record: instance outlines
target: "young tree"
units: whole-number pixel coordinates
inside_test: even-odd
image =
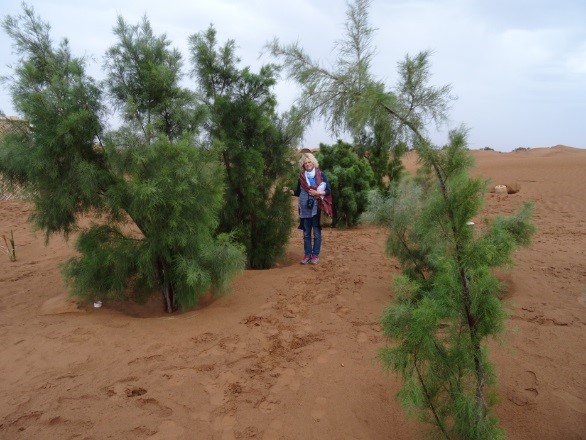
[[[191,94],[178,87],[180,59],[164,37],[154,37],[145,18],[141,26],[128,27],[121,18],[115,31],[121,41],[109,53],[109,75],[107,83],[114,101],[122,109],[126,125],[111,134],[103,134],[102,112],[105,108],[100,88],[84,73],[84,60],[72,57],[66,40],[55,50],[49,36],[49,26],[38,19],[31,8],[25,7],[23,16],[5,18],[3,27],[13,39],[20,58],[11,87],[14,104],[30,124],[30,131],[2,139],[0,172],[14,182],[26,185],[33,195],[35,224],[49,235],[61,232],[66,236],[78,226],[79,215],[88,212],[101,213],[104,221],[82,232],[76,246],[80,254],[65,265],[64,272],[76,294],[85,297],[126,297],[159,288],[163,295],[167,311],[194,306],[205,291],[220,289],[243,264],[242,252],[225,237],[214,237],[223,190],[221,169],[215,153],[195,145],[197,113]]]
[[[0,171],[7,180],[27,188],[35,208],[31,216],[36,227],[45,231],[46,241],[52,233],[61,232],[66,236],[75,228],[77,215],[102,206],[100,193],[113,183],[113,179],[107,168],[107,161],[103,150],[94,148],[94,139],[102,130],[101,114],[103,110],[100,89],[94,81],[85,74],[85,61],[72,56],[66,39],[57,47],[53,47],[49,34],[50,26],[36,18],[32,9],[25,7],[23,15],[18,17],[6,16],[2,23],[4,29],[12,39],[15,50],[21,57],[14,70],[14,79],[8,83],[16,110],[23,115],[28,123],[28,129],[11,131],[2,137],[0,152]]]
[[[529,244],[534,228],[530,223],[531,205],[527,204],[515,217],[491,219],[478,233],[468,221],[479,213],[486,188],[486,181],[467,177],[472,162],[467,152],[464,132],[453,131],[449,146],[444,150],[430,149],[421,152],[423,167],[431,171],[427,177],[435,182],[424,186],[415,179],[404,179],[394,194],[386,198],[373,192],[367,219],[388,228],[387,252],[390,256],[397,257],[401,265],[402,275],[394,278],[395,298],[385,311],[382,321],[383,333],[394,342],[380,351],[380,358],[384,365],[402,375],[404,383],[398,397],[407,410],[416,412],[420,419],[433,424],[445,439],[497,439],[505,436],[488,409],[496,401],[493,389],[495,375],[488,359],[484,341],[489,337],[494,337],[503,329],[505,313],[498,296],[501,285],[489,269],[512,263],[512,254],[516,247]]]
[[[331,145],[320,144],[320,148],[317,154],[321,169],[327,172],[331,187],[334,204],[332,219],[332,227],[352,227],[357,225],[361,214],[366,210],[368,201],[368,194],[374,182],[374,174],[367,160],[359,158],[352,145],[339,140],[337,144]]]
[[[215,28],[211,27],[205,32],[190,36],[190,48],[194,67],[193,72],[209,114],[208,125],[210,139],[220,145],[222,161],[227,178],[227,188],[224,207],[221,213],[220,231],[235,231],[235,238],[246,247],[249,267],[261,269],[272,267],[283,253],[289,238],[292,224],[292,213],[289,195],[275,189],[282,187],[291,168],[293,142],[299,137],[300,131],[296,126],[290,125],[286,115],[280,118],[275,114],[276,100],[271,88],[275,83],[275,72],[273,66],[263,66],[258,73],[251,72],[249,68],[239,69],[234,51],[235,42],[230,40],[223,47],[218,47]]]
[[[491,365],[487,362],[485,340],[500,331],[504,317],[496,293],[499,284],[490,274],[490,268],[508,262],[515,245],[528,243],[533,229],[529,222],[530,208],[526,207],[516,218],[498,220],[487,226],[487,232],[476,240],[472,240],[472,231],[466,222],[477,213],[483,199],[484,184],[467,176],[470,160],[463,133],[452,132],[450,144],[443,150],[434,147],[424,133],[428,122],[445,122],[450,88],[446,86],[438,88],[430,86],[429,53],[423,52],[412,58],[408,56],[399,66],[399,81],[394,91],[387,91],[384,84],[373,79],[368,67],[374,52],[371,43],[372,30],[368,23],[368,0],[358,0],[348,7],[345,39],[338,45],[340,56],[334,70],[327,70],[313,61],[296,45],[282,46],[276,41],[270,46],[272,53],[282,59],[286,70],[303,88],[300,102],[307,118],[322,116],[333,132],[345,130],[355,135],[371,127],[378,127],[383,139],[397,139],[414,148],[426,166],[429,178],[419,187],[396,186],[390,190],[391,198],[385,202],[380,195],[371,202],[374,219],[387,224],[391,230],[389,252],[401,260],[403,273],[396,285],[396,301],[385,314],[383,325],[385,333],[392,341],[392,346],[382,352],[383,363],[403,375],[405,383],[399,397],[410,408],[417,409],[424,420],[432,421],[444,438],[497,438],[502,434],[488,411],[491,402],[486,387],[492,378]]]

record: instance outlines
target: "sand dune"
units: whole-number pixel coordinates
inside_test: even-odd
[[[300,232],[294,229],[286,261],[278,269],[246,272],[233,281],[231,294],[189,313],[166,316],[158,299],[142,307],[105,302],[101,309],[81,308],[69,299],[57,265],[73,254],[73,244],[54,237],[46,247],[42,233],[33,233],[26,220],[31,208],[22,202],[0,200],[0,235],[13,231],[17,247],[17,261],[13,263],[0,253],[0,392],[0,438],[13,439],[146,439],[416,439],[421,426],[407,419],[394,397],[400,383],[373,359],[384,342],[377,319],[392,296],[391,277],[399,271],[395,262],[384,256],[385,231],[369,226],[350,230],[325,230],[321,264],[310,267],[298,265],[302,250]],[[495,409],[510,439],[585,439],[586,433],[586,199],[583,186],[586,176],[586,150],[558,146],[507,153],[476,150],[473,174],[489,179],[491,184],[517,185],[516,194],[487,194],[486,205],[476,222],[487,216],[512,213],[526,200],[534,200],[537,231],[532,246],[516,253],[516,267],[497,274],[507,285],[505,296],[511,315],[501,343],[491,343],[491,355],[498,369],[501,400]]]

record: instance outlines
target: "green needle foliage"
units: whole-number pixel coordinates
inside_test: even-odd
[[[476,232],[466,223],[480,211],[485,191],[485,182],[467,177],[472,161],[467,151],[464,130],[451,132],[449,145],[442,149],[435,148],[427,138],[425,130],[430,123],[439,125],[445,122],[450,96],[450,86],[436,87],[430,85],[429,51],[407,57],[399,65],[399,78],[392,92],[370,74],[370,65],[374,52],[371,41],[373,31],[368,22],[368,0],[357,0],[348,6],[345,37],[337,44],[338,60],[332,69],[327,69],[311,59],[297,44],[282,46],[276,39],[269,47],[273,55],[281,58],[285,72],[302,86],[299,115],[307,120],[317,117],[324,119],[333,133],[348,132],[358,139],[359,151],[370,145],[377,148],[364,155],[372,158],[382,192],[374,192],[367,218],[389,227],[388,253],[398,258],[402,266],[402,274],[395,283],[395,302],[384,312],[383,329],[391,344],[379,354],[384,365],[402,375],[405,383],[398,397],[408,410],[434,425],[440,437],[450,439],[501,439],[503,435],[489,409],[495,400],[490,387],[496,375],[487,359],[485,342],[487,337],[493,337],[502,329],[505,315],[497,295],[500,285],[491,273],[491,268],[510,263],[516,246],[528,244],[534,229],[530,222],[531,206],[527,204],[515,218],[499,218],[487,223],[482,231]],[[415,148],[423,165],[419,178],[401,183],[404,174],[399,160],[406,147]],[[388,168],[391,185],[385,189],[382,171],[387,165],[383,151],[386,146],[400,151],[392,153]]]
[[[429,62],[430,52],[422,52],[413,57],[407,56],[399,63],[398,78],[391,92],[383,82],[376,79],[371,72],[371,65],[376,51],[372,44],[372,37],[375,30],[369,25],[368,14],[369,0],[357,0],[348,6],[344,37],[335,44],[336,62],[332,68],[327,68],[309,56],[297,43],[282,45],[277,38],[267,46],[271,54],[281,60],[283,69],[287,75],[301,86],[302,90],[297,100],[298,110],[295,115],[305,126],[317,118],[324,121],[332,134],[349,133],[354,139],[354,143],[359,146],[358,151],[370,162],[380,187],[386,188],[385,178],[396,179],[400,177],[400,158],[417,137],[416,133],[425,134],[424,129],[430,123],[440,126],[447,121],[447,112],[451,99],[449,86],[436,87],[430,85],[431,74]]]
[[[442,439],[492,439],[505,438],[489,408],[497,401],[494,391],[495,373],[487,358],[486,339],[498,335],[503,329],[506,314],[498,296],[502,285],[491,272],[492,268],[512,263],[512,255],[517,246],[529,244],[534,228],[530,222],[532,207],[527,203],[516,216],[508,218],[498,217],[486,222],[478,232],[466,222],[479,213],[486,190],[486,182],[468,177],[468,170],[472,163],[466,148],[464,133],[454,131],[446,149],[421,149],[422,166],[429,169],[427,186],[412,179],[404,179],[391,196],[385,198],[379,193],[373,192],[367,219],[388,227],[387,253],[400,261],[402,272],[394,281],[395,297],[384,313],[382,321],[383,333],[393,342],[380,351],[379,356],[384,365],[400,374],[405,381],[397,397],[408,411],[436,427]]]
[[[197,104],[196,95],[187,89],[180,87],[179,82],[183,79],[182,68],[182,57],[178,50],[170,47],[171,43],[167,39],[165,35],[159,36],[154,35],[149,22],[145,16],[139,25],[130,25],[120,16],[113,31],[119,41],[106,52],[105,67],[108,73],[106,84],[115,107],[121,111],[127,126],[139,131],[148,142],[162,133],[170,140],[177,139],[186,133],[197,133],[205,116],[205,108]]]
[[[199,84],[199,91],[208,110],[208,136],[221,147],[221,156],[227,179],[225,202],[220,219],[220,232],[234,231],[235,238],[246,247],[249,268],[263,269],[272,267],[283,254],[290,235],[292,221],[291,201],[288,195],[277,189],[284,185],[292,166],[293,144],[299,137],[301,130],[285,115],[278,117],[276,111],[276,99],[271,90],[275,82],[274,66],[263,66],[258,73],[251,72],[249,68],[239,69],[234,51],[235,42],[231,40],[221,47],[217,44],[215,28],[210,27],[207,32],[190,36],[190,48],[194,67],[193,74]]]
[[[124,298],[130,288],[136,299],[141,299],[155,288],[162,289],[167,309],[173,310],[175,304],[185,310],[196,306],[198,298],[211,287],[219,292],[235,272],[242,268],[243,260],[241,251],[232,245],[227,237],[214,237],[213,232],[217,222],[217,213],[222,203],[222,172],[213,152],[196,147],[188,140],[172,142],[163,137],[147,145],[140,146],[140,140],[134,138],[133,147],[124,151],[125,171],[124,183],[110,188],[108,195],[112,212],[126,212],[138,230],[135,234],[124,232],[124,224],[94,226],[81,234],[77,244],[81,257],[72,259],[65,267],[66,276],[72,280],[75,292],[83,296],[85,292],[99,297],[105,293],[110,297]]]
[[[392,185],[399,181],[404,172],[404,167],[402,161],[403,155],[409,151],[408,145],[404,142],[398,142],[392,146],[391,142],[384,139],[384,134],[376,126],[371,130],[366,130],[359,136],[355,138],[355,149],[360,158],[365,158],[369,163],[373,171],[377,188],[384,193],[388,193]]]
[[[74,229],[77,216],[101,205],[99,192],[106,189],[112,182],[112,177],[108,171],[104,151],[94,148],[95,136],[102,131],[101,114],[103,110],[100,88],[85,72],[84,60],[72,57],[67,40],[54,48],[49,35],[49,25],[35,18],[32,9],[25,8],[23,17],[6,17],[3,21],[3,27],[12,39],[15,50],[20,56],[20,61],[14,69],[14,79],[9,85],[14,105],[17,111],[26,117],[30,128],[26,130],[13,130],[2,137],[0,152],[0,171],[8,181],[27,188],[35,207],[32,217],[34,224],[45,232],[47,241],[51,233],[62,232],[66,237]]]
[[[320,166],[327,174],[330,183],[334,204],[332,227],[353,227],[359,223],[360,215],[367,209],[369,192],[374,183],[374,174],[367,160],[359,158],[352,145],[339,140],[338,143],[330,146],[321,143],[317,156]]]
[[[35,225],[45,231],[47,240],[52,233],[68,234],[77,228],[80,216],[88,212],[101,215],[101,221],[80,233],[76,246],[79,254],[64,265],[64,272],[75,294],[87,298],[143,298],[158,289],[162,294],[167,312],[194,307],[206,291],[219,292],[244,264],[243,251],[226,235],[215,237],[224,190],[223,175],[217,151],[198,144],[198,130],[206,110],[197,104],[193,93],[179,87],[181,58],[164,36],[154,36],[146,18],[138,26],[129,26],[120,18],[114,30],[119,42],[108,51],[106,65],[108,76],[105,86],[116,108],[121,110],[124,124],[116,131],[104,134],[102,118],[105,106],[101,90],[84,72],[84,60],[72,57],[66,41],[54,49],[49,36],[49,25],[42,22],[25,6],[23,16],[8,17],[3,21],[4,28],[13,40],[20,58],[11,86],[14,105],[30,124],[30,130],[5,137],[0,145],[0,172],[12,182],[25,185],[33,195]]]

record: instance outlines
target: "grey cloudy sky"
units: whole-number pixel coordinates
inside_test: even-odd
[[[395,84],[397,63],[408,53],[413,55],[422,50],[433,50],[432,63],[433,83],[438,86],[450,83],[457,100],[452,104],[450,126],[432,135],[433,141],[440,145],[446,142],[446,130],[464,124],[469,128],[469,141],[472,148],[490,147],[504,152],[519,147],[547,147],[560,144],[586,149],[586,0],[373,0],[369,12],[372,26],[378,29],[373,39],[378,51],[373,66],[374,73],[391,87]],[[255,68],[274,59],[259,55],[265,43],[277,36],[282,43],[299,42],[309,54],[327,66],[334,62],[333,43],[342,36],[346,10],[345,0],[139,0],[104,0],[93,2],[66,0],[28,0],[38,15],[51,24],[54,41],[67,37],[75,55],[91,56],[88,72],[97,79],[102,79],[101,66],[106,49],[114,43],[112,29],[119,14],[129,23],[135,24],[146,14],[157,34],[165,33],[188,61],[187,41],[188,35],[205,30],[212,22],[217,29],[219,40],[235,39],[242,64]],[[0,30],[0,75],[8,75],[11,71],[7,66],[16,61],[8,36]],[[334,141],[317,121],[307,131],[303,144],[311,147]],[[275,88],[281,111],[291,105],[298,91],[293,84],[283,81]],[[2,16],[20,14],[21,2],[12,0],[0,0]],[[0,87],[0,109],[9,115],[15,114],[5,85]]]

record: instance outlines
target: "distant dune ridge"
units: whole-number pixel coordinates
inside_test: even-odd
[[[392,297],[391,277],[399,272],[397,263],[384,255],[385,230],[366,226],[348,230],[325,229],[321,264],[310,267],[297,264],[303,253],[300,232],[294,228],[286,257],[277,269],[247,271],[233,281],[230,294],[187,314],[166,315],[158,297],[143,306],[105,301],[99,309],[70,300],[57,266],[75,253],[73,243],[54,236],[46,247],[42,235],[34,233],[26,220],[32,208],[24,201],[4,200],[0,202],[0,235],[13,231],[17,249],[16,263],[0,252],[0,378],[3,397],[0,401],[0,438],[15,439],[107,438],[200,439],[332,439],[350,438],[410,440],[420,437],[421,425],[408,419],[394,397],[400,385],[396,376],[385,373],[373,357],[385,343],[377,320]],[[490,355],[497,369],[501,402],[494,408],[510,440],[584,439],[586,434],[586,352],[584,348],[586,317],[586,150],[559,145],[507,153],[473,150],[475,165],[471,174],[488,179],[489,187],[518,185],[513,194],[488,193],[482,213],[471,221],[480,229],[485,218],[515,212],[527,199],[535,202],[534,221],[538,229],[532,245],[515,253],[515,268],[498,270],[510,316],[500,344],[490,342]],[[409,170],[416,168],[416,156],[409,152],[404,162]]]

